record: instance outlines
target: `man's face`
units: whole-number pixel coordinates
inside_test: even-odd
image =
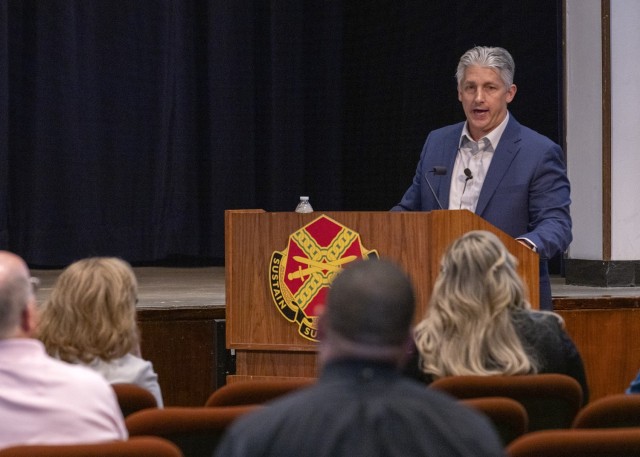
[[[476,66],[470,66],[465,71],[464,77],[458,88],[458,99],[462,104],[467,120],[469,131],[475,142],[485,136],[499,125],[506,117],[508,103],[512,101],[516,92],[516,88],[514,84],[507,88],[497,71],[491,68]]]

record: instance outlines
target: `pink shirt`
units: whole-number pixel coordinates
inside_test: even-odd
[[[0,448],[18,444],[65,444],[120,440],[126,440],[128,436],[123,417],[114,393],[108,382],[99,374],[85,367],[68,364],[49,357],[40,341],[26,338],[0,339]]]

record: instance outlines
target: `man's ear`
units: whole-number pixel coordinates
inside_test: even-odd
[[[398,360],[398,364],[399,368],[404,368],[409,360],[411,359],[413,354],[416,349],[415,342],[412,334],[408,334],[406,339],[402,347],[402,354]]]
[[[31,300],[24,309],[21,314],[21,318],[20,327],[25,336],[31,336],[34,334],[38,324],[39,318],[39,314],[36,306],[35,301]]]
[[[511,103],[513,100],[516,94],[517,90],[517,88],[515,84],[513,84],[508,88],[507,93],[507,98],[506,96],[507,103]]]

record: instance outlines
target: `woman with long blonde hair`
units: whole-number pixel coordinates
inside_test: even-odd
[[[550,372],[567,374],[579,380],[587,399],[588,392],[582,360],[573,342],[564,329],[564,322],[560,316],[552,312],[532,310],[527,298],[526,287],[517,272],[517,262],[497,236],[487,231],[471,231],[454,241],[443,256],[440,273],[436,281],[425,317],[415,328],[414,335],[417,358],[413,369],[426,381],[453,375],[518,375]]]
[[[137,281],[131,266],[123,260],[115,257],[91,257],[74,262],[63,271],[57,279],[49,297],[42,307],[38,332],[38,337],[44,344],[49,354],[69,363],[85,365],[103,374],[110,383],[134,383],[150,391],[156,398],[158,406],[162,407],[163,403],[157,376],[150,362],[141,358],[139,330],[136,319]]]

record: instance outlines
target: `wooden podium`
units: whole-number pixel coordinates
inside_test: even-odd
[[[438,273],[441,256],[452,241],[470,230],[486,230],[495,233],[519,260],[519,272],[528,286],[532,307],[539,308],[539,259],[537,255],[506,234],[467,210],[439,210],[428,212],[316,212],[308,214],[266,212],[262,210],[226,210],[225,216],[226,346],[236,352],[236,374],[228,377],[228,382],[246,378],[317,377],[316,358],[316,342],[302,337],[297,328],[282,315],[274,301],[271,290],[271,264],[273,252],[285,250],[291,235],[321,217],[326,217],[359,234],[361,243],[367,249],[377,251],[380,257],[392,260],[404,268],[414,282],[417,302],[416,323],[424,315],[433,285]]]

